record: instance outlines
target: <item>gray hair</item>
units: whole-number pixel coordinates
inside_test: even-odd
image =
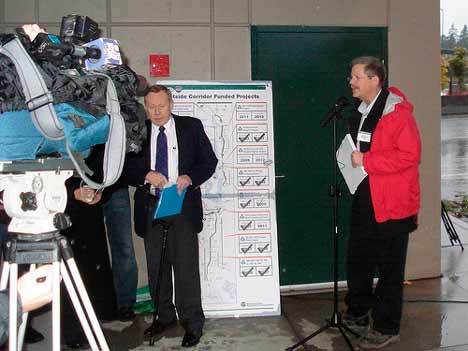
[[[379,78],[380,83],[381,87],[384,83],[386,78],[386,70],[384,65],[381,60],[375,57],[369,56],[362,56],[356,58],[352,60],[350,66],[351,68],[356,65],[360,64],[364,65],[364,71],[369,77],[376,76]]]

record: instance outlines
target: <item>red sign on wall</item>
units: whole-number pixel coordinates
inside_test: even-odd
[[[149,57],[149,72],[150,76],[155,77],[169,77],[170,75],[170,70],[169,55],[165,54],[150,54]]]

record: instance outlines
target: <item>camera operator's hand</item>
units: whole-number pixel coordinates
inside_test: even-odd
[[[76,199],[89,205],[93,205],[97,203],[101,200],[102,194],[102,193],[95,190],[87,186],[83,186],[74,190],[74,194],[75,198]]]
[[[181,194],[183,190],[192,184],[192,182],[191,178],[187,175],[182,175],[178,177],[177,182],[177,189],[179,194]]]
[[[28,36],[31,42],[34,40],[39,33],[46,33],[46,31],[42,28],[40,27],[36,24],[26,24],[22,26],[22,28],[27,36]]]
[[[53,269],[52,265],[48,264],[26,273],[18,279],[18,291],[21,301],[23,312],[28,312],[43,306],[52,301],[52,291]]]
[[[145,177],[145,180],[149,182],[152,185],[160,189],[162,189],[168,181],[166,177],[162,174],[158,172],[152,171],[149,171]]]

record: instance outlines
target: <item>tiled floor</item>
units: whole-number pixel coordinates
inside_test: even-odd
[[[405,288],[405,299],[400,342],[384,349],[390,351],[414,351],[425,350],[464,351],[468,350],[468,250],[464,254],[458,246],[451,246],[443,229],[442,231],[442,264],[444,277],[437,279],[433,279],[410,282]],[[282,315],[278,317],[250,318],[207,320],[202,341],[194,350],[250,350],[255,351],[282,350],[318,329],[325,319],[331,316],[333,302],[331,293],[282,296]],[[142,334],[149,321],[148,317],[140,316],[132,323],[114,323],[103,325],[111,350],[179,350],[183,331],[180,327],[167,334],[152,347],[142,344]],[[305,347],[299,347],[298,350],[349,350],[344,340],[337,330],[329,329],[310,340]],[[50,334],[50,314],[35,319],[35,326],[47,334]],[[456,229],[468,248],[468,224],[455,220]],[[27,347],[28,351],[51,350],[49,336],[46,341]],[[351,337],[353,344],[357,340]]]

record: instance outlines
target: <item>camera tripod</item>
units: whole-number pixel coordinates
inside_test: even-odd
[[[59,231],[49,233],[41,234],[15,234],[15,237],[6,243],[4,253],[5,260],[3,265],[0,283],[0,289],[6,289],[9,277],[9,351],[21,350],[26,322],[23,323],[20,329],[20,338],[17,337],[17,290],[18,264],[39,264],[52,263],[53,268],[52,315],[52,331],[53,351],[60,351],[60,278],[63,278],[64,283],[89,343],[93,351],[110,351],[88,296],[74,259],[72,250],[67,239],[60,235]],[[27,320],[27,312],[23,316],[23,321]]]
[[[441,217],[443,221],[445,228],[451,244],[453,247],[457,242],[461,248],[462,251],[464,251],[464,247],[456,230],[442,200],[441,203]]]

